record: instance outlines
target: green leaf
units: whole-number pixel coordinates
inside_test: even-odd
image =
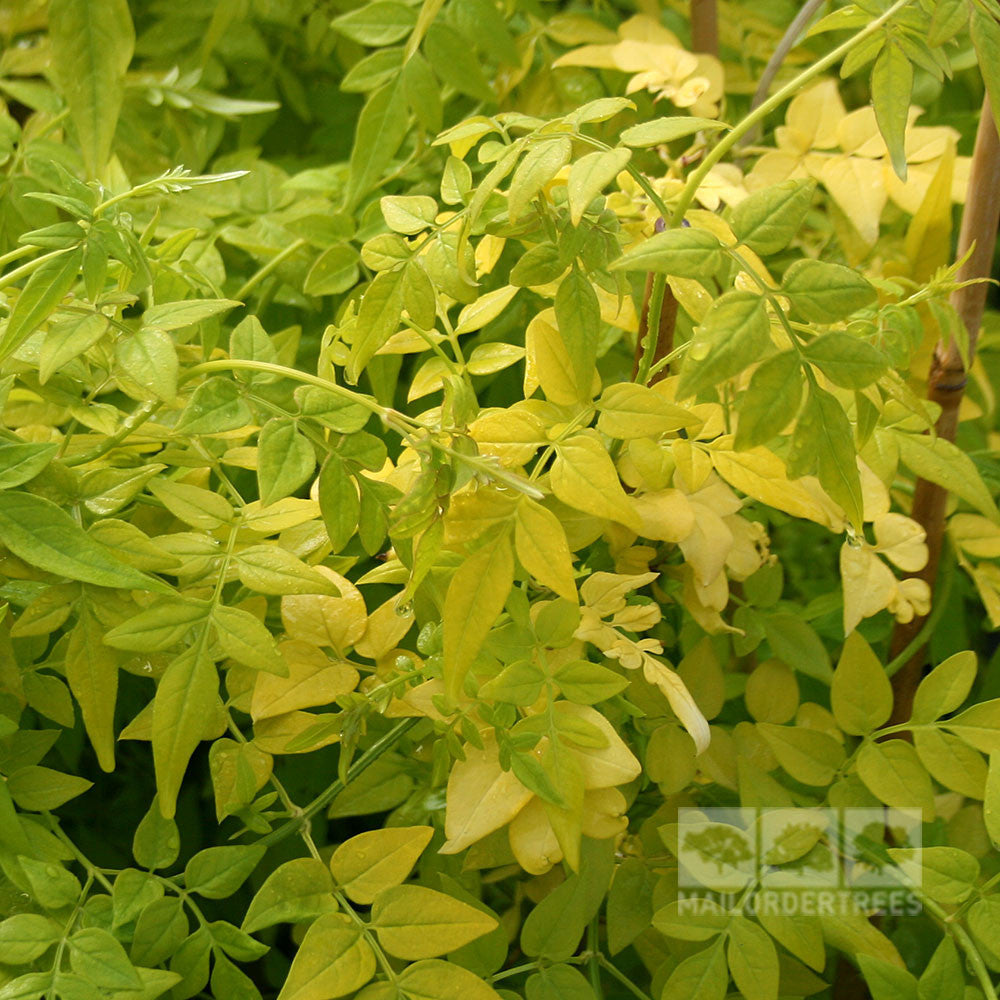
[[[179,601],[159,604],[139,613],[111,629],[104,635],[104,642],[114,648],[142,652],[154,652],[166,650],[176,645],[187,636],[193,627],[207,620],[209,608],[206,603],[183,603]]]
[[[929,722],[957,710],[967,698],[977,675],[977,658],[974,652],[962,651],[947,658],[922,679],[915,694],[911,719],[916,722]]]
[[[829,785],[834,779],[846,756],[842,744],[828,733],[799,727],[782,726],[768,723],[756,723],[756,729],[766,740],[782,768],[794,779],[808,785],[821,787]]]
[[[967,743],[984,753],[992,754],[1000,751],[1000,698],[974,704],[959,714],[948,719],[943,724]]]
[[[2,442],[0,446],[0,489],[9,489],[30,481],[48,466],[58,449],[58,445],[50,443],[22,443]]]
[[[206,299],[202,300],[185,300],[163,303],[150,307],[143,313],[142,320],[143,327],[169,331],[186,328],[242,305],[239,301],[227,299]]]
[[[826,324],[846,318],[858,310],[874,304],[877,299],[876,289],[858,271],[843,265],[811,259],[802,259],[794,262],[785,273],[781,291],[790,297],[794,312],[807,322]]]
[[[595,704],[613,697],[623,691],[629,684],[629,680],[613,670],[585,660],[575,660],[562,665],[554,672],[554,678],[565,698],[577,704]]]
[[[722,262],[722,247],[717,237],[705,230],[690,228],[674,228],[655,234],[626,253],[611,265],[611,270],[642,271],[692,278],[709,278],[717,272]]]
[[[598,911],[607,891],[613,871],[613,855],[611,842],[583,838],[580,868],[551,892],[529,913],[522,926],[520,942],[522,950],[530,957],[542,956],[552,961],[563,961],[573,955],[587,926]]]
[[[332,893],[334,886],[327,866],[314,858],[298,858],[283,864],[270,874],[255,895],[243,920],[242,928],[245,932],[252,933],[277,923],[296,923],[337,910],[337,905]]]
[[[174,818],[176,799],[191,755],[203,738],[205,717],[214,711],[218,696],[218,676],[213,662],[204,652],[200,644],[196,644],[170,663],[159,680],[153,705],[152,738],[153,757],[160,810],[165,818]]]
[[[423,46],[423,53],[436,74],[442,81],[460,92],[481,101],[493,102],[497,99],[484,74],[480,61],[475,54],[475,45],[466,37],[450,27],[439,18],[433,22],[427,30]]]
[[[489,539],[460,565],[448,587],[444,604],[444,679],[449,696],[456,700],[460,695],[466,675],[486,637],[503,609],[514,579],[514,558],[507,530],[494,531]]]
[[[656,119],[626,128],[621,134],[621,141],[630,147],[641,148],[662,144],[703,131],[713,131],[729,128],[728,124],[714,120],[690,116],[674,116]]]
[[[500,1000],[499,994],[475,974],[457,964],[436,959],[428,959],[407,966],[398,978],[398,985],[405,996],[414,1000]]]
[[[322,914],[307,930],[277,1000],[330,1000],[356,991],[366,984],[374,974],[376,965],[375,957],[362,932],[340,913]]]
[[[359,279],[358,252],[350,245],[342,243],[326,248],[315,261],[306,276],[302,290],[308,295],[320,296],[341,294],[353,288]]]
[[[614,464],[596,434],[592,431],[578,434],[558,444],[550,475],[551,488],[556,497],[569,506],[594,516],[619,522],[637,531],[641,529],[641,524],[622,487]]]
[[[953,939],[947,933],[942,938],[919,980],[917,989],[919,1000],[945,1000],[955,984],[963,981],[964,975],[963,966]]]
[[[473,907],[442,892],[415,885],[398,885],[383,890],[375,896],[371,913],[371,923],[383,947],[391,955],[409,960],[432,958],[458,948],[495,929],[498,925],[494,918]]]
[[[176,895],[152,900],[139,914],[132,937],[130,957],[137,965],[150,966],[159,965],[177,951],[189,934],[189,925],[182,901]]]
[[[660,995],[660,1000],[723,1000],[728,982],[724,952],[719,943],[686,958],[677,965],[667,980]]]
[[[281,676],[288,676],[288,666],[279,653],[274,639],[270,631],[262,621],[246,610],[218,605],[213,609],[212,616],[216,639],[225,655],[248,667]]]
[[[79,140],[87,173],[95,179],[100,176],[108,160],[124,93],[124,78],[133,54],[135,37],[127,0],[53,0],[49,13],[49,35],[52,48],[52,67],[57,83],[69,107],[71,118]]]
[[[213,966],[211,978],[211,985],[213,996],[218,997],[225,997],[229,1000],[260,1000],[261,994],[251,979],[223,955],[216,953],[213,960]]]
[[[66,679],[80,709],[86,731],[97,756],[100,767],[107,773],[115,767],[113,726],[118,684],[118,659],[105,642],[105,629],[91,612],[88,605],[78,609],[78,622],[69,635],[65,658]]]
[[[595,994],[591,985],[581,972],[569,965],[555,965],[540,968],[538,972],[530,976],[525,985],[526,1000],[595,1000]]]
[[[76,281],[82,259],[82,249],[75,248],[46,261],[33,272],[18,296],[0,338],[0,361],[6,360],[46,319],[55,309]],[[83,5],[77,1],[76,6]]]
[[[1000,515],[993,497],[974,463],[968,455],[951,442],[942,437],[895,432],[893,438],[899,446],[900,460],[919,476],[932,482],[957,495],[995,522],[1000,522]]]
[[[68,513],[50,501],[26,492],[0,492],[0,541],[16,556],[38,570],[107,588],[145,590],[163,594],[173,593],[166,584],[117,560],[111,551],[88,535]]]
[[[244,586],[261,594],[274,595],[307,594],[337,594],[336,588],[330,580],[287,550],[275,544],[261,544],[242,549],[235,553],[233,560],[240,581]]]
[[[332,27],[345,36],[361,44],[369,46],[383,46],[390,45],[406,37],[416,24],[416,15],[413,9],[391,0],[377,0],[340,16],[332,20]]]
[[[126,867],[116,876],[112,892],[113,920],[112,926],[115,928],[134,921],[149,904],[163,897],[164,893],[163,884],[149,873]]]
[[[995,847],[1000,845],[1000,754],[995,753],[990,755],[988,771],[985,787],[983,813],[984,822],[991,841]]]
[[[778,1000],[779,972],[778,954],[770,937],[759,925],[746,918],[739,917],[730,922],[727,956],[733,980],[744,996],[753,1000]]]
[[[863,523],[863,500],[853,435],[850,424],[840,402],[830,393],[813,384],[794,434],[793,448],[788,461],[789,475],[796,477],[807,474],[817,467],[820,483],[832,499],[842,507],[849,520],[858,531]]]
[[[173,819],[164,817],[160,809],[158,796],[155,795],[149,809],[137,827],[133,838],[132,847],[133,856],[137,863],[150,870],[170,867],[178,856],[180,845],[180,838],[177,826]]]
[[[775,184],[749,195],[734,208],[730,220],[730,226],[739,241],[760,255],[773,255],[788,246],[801,228],[812,201],[816,187],[815,181],[788,180]]]
[[[124,375],[130,384],[127,388],[130,394],[139,398],[157,398],[169,402],[176,398],[179,365],[174,342],[168,334],[156,328],[145,328],[131,336],[120,340],[115,346],[115,360],[119,374]]]
[[[43,954],[62,936],[62,928],[52,920],[44,915],[33,913],[18,913],[0,923],[0,961],[6,965],[22,965],[32,963]]]
[[[211,899],[221,899],[232,895],[249,876],[260,862],[266,852],[266,848],[252,845],[238,845],[206,848],[193,856],[188,862],[184,871],[185,889]]]
[[[867,735],[885,723],[891,713],[893,702],[892,687],[881,663],[865,640],[855,631],[847,637],[831,685],[831,706],[838,725],[846,732],[855,735]]]
[[[892,739],[878,743],[867,743],[862,746],[857,757],[857,769],[858,775],[872,794],[887,805],[903,808],[918,807],[923,809],[925,816],[932,816],[934,809],[934,800],[931,782],[912,745],[902,739]]]
[[[359,312],[349,361],[346,369],[347,379],[356,385],[361,373],[375,354],[398,328],[403,307],[403,270],[379,272],[365,291]]]
[[[903,49],[890,38],[879,54],[872,71],[871,83],[872,99],[877,123],[888,148],[893,168],[900,180],[905,181],[907,177],[907,163],[905,147],[905,136],[913,82],[913,68]]]
[[[880,378],[889,368],[889,362],[883,353],[873,346],[846,333],[834,331],[818,337],[806,345],[803,352],[806,360],[815,365],[836,385],[850,389],[863,389]]]
[[[349,178],[345,199],[347,210],[353,209],[377,181],[398,150],[406,135],[408,120],[406,100],[398,78],[373,92],[358,118],[354,144],[351,152]]]
[[[176,426],[177,433],[194,436],[218,434],[244,427],[252,421],[253,415],[243,398],[238,384],[231,378],[218,377],[208,379],[195,390]]]
[[[872,1000],[917,1000],[917,981],[913,975],[906,970],[874,956],[859,954],[857,958],[858,964],[871,993]]]
[[[93,927],[77,931],[69,939],[70,963],[72,969],[95,985],[111,989],[125,990],[141,988],[142,983],[120,943],[107,931]]]
[[[919,849],[889,849],[888,853],[909,880],[932,899],[947,905],[955,905],[968,898],[974,890],[980,874],[980,867],[977,859],[967,852],[957,848],[942,846]]]
[[[330,869],[337,882],[352,900],[363,905],[370,905],[379,893],[405,881],[417,860],[433,836],[433,828],[425,826],[395,827],[368,831],[351,838],[336,849],[330,860]]]
[[[616,867],[607,902],[607,931],[609,952],[614,955],[623,950],[650,926],[653,914],[653,879],[642,859],[628,857]]]
[[[590,152],[574,162],[570,170],[567,185],[571,221],[574,226],[578,225],[591,202],[623,171],[631,159],[631,151],[623,149]]]
[[[739,420],[737,426],[735,445],[738,449],[751,448],[768,443],[788,425],[798,412],[801,402],[804,377],[798,354],[790,350],[778,354],[759,364],[739,402]]]
[[[321,469],[318,486],[318,498],[325,526],[334,552],[339,552],[351,541],[358,526],[361,509],[358,489],[354,478],[348,474],[345,464],[336,454],[330,454]]]
[[[590,281],[582,271],[574,267],[561,282],[554,301],[557,325],[568,355],[572,363],[577,385],[589,385],[592,379],[597,357],[598,342],[601,326],[600,308],[598,298]]]
[[[65,365],[88,350],[102,339],[109,326],[107,317],[100,313],[89,313],[81,315],[73,315],[52,324],[47,333],[42,345],[39,360],[39,381],[44,384]]]
[[[93,783],[81,777],[64,773],[38,765],[28,765],[17,769],[10,773],[7,779],[7,786],[11,796],[21,809],[29,811],[40,811],[57,809],[66,802],[86,792]]]
[[[677,391],[679,398],[692,396],[704,389],[717,386],[738,374],[760,358],[770,343],[770,326],[763,298],[747,292],[735,291],[726,293],[715,301],[703,321],[693,334],[686,353]]]
[[[266,422],[259,435],[257,476],[262,504],[267,505],[292,494],[311,477],[315,467],[315,452],[313,446],[305,436],[298,431],[296,420],[276,417]]]
[[[571,141],[566,135],[545,139],[532,146],[514,172],[510,185],[508,197],[508,213],[512,222],[517,220],[524,212],[530,203],[565,165],[569,162],[572,150]]]

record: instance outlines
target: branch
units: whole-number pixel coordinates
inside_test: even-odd
[[[988,94],[984,100],[978,127],[957,251],[959,257],[974,249],[955,277],[958,282],[976,281],[953,292],[951,302],[968,330],[968,357],[970,367],[974,359],[987,293],[987,283],[978,279],[990,277],[1000,215],[1000,142]],[[967,382],[967,371],[954,339],[937,344],[928,380],[928,397],[942,408],[933,433],[954,443],[959,419],[959,410]],[[917,479],[911,515],[926,531],[929,556],[925,568],[913,575],[924,580],[933,588],[938,573],[945,527],[946,489],[922,479]],[[895,702],[890,724],[898,724],[910,718],[914,694],[925,662],[926,646],[922,644],[892,679]],[[925,620],[925,615],[905,624],[897,624],[892,637],[890,655],[895,658],[916,638]]]
[[[719,48],[717,7],[716,0],[690,0],[690,12],[692,43],[692,51],[718,56]]]

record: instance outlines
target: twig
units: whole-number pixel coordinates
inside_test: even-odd
[[[789,52],[795,47],[809,22],[826,0],[808,0],[789,25],[778,45],[775,49],[762,74],[751,103],[751,111],[756,109],[766,100],[771,86]],[[756,142],[760,134],[761,126],[758,122],[754,129],[743,136],[738,145],[740,147]]]
[[[718,56],[719,49],[717,5],[716,0],[690,0],[690,14],[693,51]]]
[[[987,283],[979,280],[990,276],[1000,214],[1000,142],[988,94],[984,99],[977,133],[957,250],[959,258],[974,248],[956,276],[956,282],[966,283],[952,294],[951,301],[968,331],[968,360],[970,367],[974,358],[987,292]],[[939,437],[954,443],[959,419],[959,410],[967,382],[967,370],[957,343],[952,339],[937,344],[928,380],[928,397],[942,408],[933,432]],[[933,586],[937,576],[944,536],[947,490],[922,478],[916,481],[911,516],[925,529],[929,556],[925,568],[914,575]],[[890,723],[897,724],[910,718],[913,700],[925,660],[925,646],[921,646],[893,678],[894,708]],[[917,616],[910,623],[896,625],[892,636],[890,655],[894,658],[909,645],[921,630],[925,616]]]

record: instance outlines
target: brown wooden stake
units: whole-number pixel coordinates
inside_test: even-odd
[[[719,51],[717,5],[715,0],[690,0],[690,13],[692,37],[692,50],[696,52],[705,53],[717,56]]]
[[[988,95],[984,100],[978,127],[958,245],[958,257],[962,256],[975,244],[974,250],[957,275],[959,282],[990,277],[1000,215],[1000,142]],[[967,373],[955,341],[937,344],[928,381],[928,398],[942,407],[934,432],[948,441],[954,441],[959,420],[959,411],[967,380]],[[937,575],[944,534],[947,491],[935,484],[919,478],[916,484],[911,516],[926,530],[929,557],[924,569],[912,575],[926,581],[933,588]],[[910,718],[915,691],[925,665],[926,649],[921,647],[893,677],[894,707],[890,724],[898,724]],[[983,281],[955,290],[950,299],[968,331],[970,365],[974,357],[988,288]],[[897,625],[892,634],[890,656],[896,657],[915,639],[925,619],[917,616],[912,622]]]
[[[672,352],[678,308],[678,303],[667,281],[665,285],[652,361],[653,366]],[[631,380],[636,381],[648,334],[649,312],[653,281],[653,275],[648,273],[646,282],[636,344]],[[654,384],[669,375],[669,366],[666,366],[649,379],[650,384]]]

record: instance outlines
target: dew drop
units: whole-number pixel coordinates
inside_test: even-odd
[[[396,603],[394,610],[396,614],[401,617],[406,617],[412,614],[413,608],[412,602],[406,602],[400,601]]]

